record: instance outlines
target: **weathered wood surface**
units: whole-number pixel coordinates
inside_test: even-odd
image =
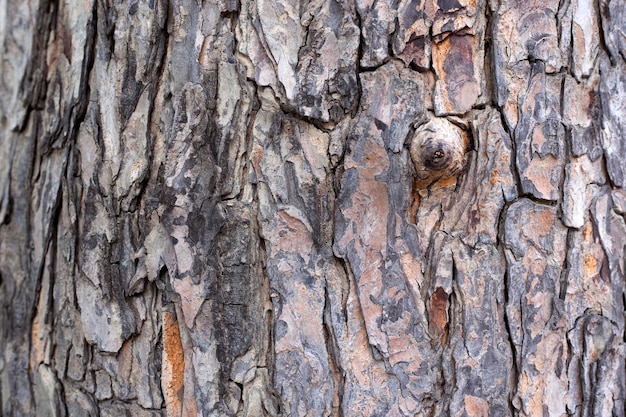
[[[626,220],[626,6],[619,0],[518,1],[344,0],[127,0],[4,0],[0,7],[0,416],[24,416],[624,416],[626,388],[624,303]]]

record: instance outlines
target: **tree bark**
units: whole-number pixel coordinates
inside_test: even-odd
[[[620,0],[471,1],[387,0],[0,0],[0,415],[5,416],[612,416],[625,416],[626,120],[626,5]]]

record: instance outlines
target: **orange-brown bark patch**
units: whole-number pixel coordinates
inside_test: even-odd
[[[527,226],[527,233],[524,233],[528,236],[537,237],[542,237],[548,235],[551,231],[554,225],[554,214],[550,210],[542,209],[543,210],[538,210],[533,213]]]
[[[557,159],[550,155],[549,155],[544,158],[534,159],[524,173],[526,177],[530,180],[537,190],[544,198],[548,198],[556,191],[556,186],[551,182],[552,172],[558,164]]]
[[[469,395],[464,398],[465,409],[469,417],[488,417],[489,407],[487,401],[481,398]]]
[[[164,312],[163,317],[163,366],[162,383],[168,416],[180,416],[182,412],[183,397],[184,391],[184,372],[185,366],[183,349],[178,324],[172,313]]]
[[[585,275],[589,277],[590,276],[594,276],[598,272],[597,269],[597,260],[593,255],[589,254],[587,254],[584,261]]]
[[[447,326],[448,295],[441,286],[437,288],[430,298],[430,319],[431,329],[436,336],[439,337],[443,334],[446,324]]]

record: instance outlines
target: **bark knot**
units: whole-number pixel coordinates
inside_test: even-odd
[[[410,139],[410,155],[414,165],[416,177],[416,182],[425,187],[441,179],[450,177],[461,171],[465,164],[468,141],[466,133],[458,127],[444,118],[433,118],[417,129]]]

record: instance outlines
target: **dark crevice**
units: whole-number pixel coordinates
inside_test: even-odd
[[[331,307],[331,303],[328,292],[328,283],[324,287],[324,303],[322,320],[324,336],[330,369],[332,375],[334,390],[334,395],[338,402],[339,406],[336,414],[340,417],[344,415],[342,406],[343,402],[345,381],[345,372],[342,368],[340,362],[341,354],[337,339],[334,333]]]
[[[425,74],[431,72],[431,70],[426,68],[421,67],[417,64],[415,62],[411,61],[408,65],[408,67],[412,70],[421,74]]]
[[[359,73],[365,73],[374,72],[380,68],[384,66],[396,58],[392,58],[388,56],[379,64],[378,64],[370,66],[364,66],[360,64],[359,65]]]
[[[497,61],[495,55],[495,48],[493,42],[492,36],[494,21],[490,7],[485,7],[485,17],[486,21],[485,25],[484,40],[483,67],[485,72],[484,76],[486,92],[488,106],[497,107],[497,81],[495,78],[496,70],[495,66]]]
[[[570,270],[569,260],[568,256],[571,251],[568,250],[564,258],[562,267],[560,275],[559,286],[559,299],[565,300],[567,294],[568,282],[568,277]],[[566,248],[575,248],[575,239],[574,239],[576,231],[572,228],[568,228],[566,240]]]
[[[515,410],[516,408],[513,403],[515,393],[517,389],[520,371],[518,367],[518,362],[520,359],[520,351],[519,353],[512,337],[511,321],[509,317],[507,308],[510,303],[508,292],[508,289],[510,285],[510,279],[508,269],[505,269],[504,278],[504,283],[505,289],[504,291],[505,305],[503,309],[503,315],[507,338],[511,351],[512,358],[511,365],[511,374],[509,390],[508,389],[509,397],[509,406],[511,410]]]
[[[509,135],[511,142],[511,150],[510,171],[513,177],[515,183],[516,189],[516,193],[518,197],[523,197],[524,195],[520,173],[518,169],[517,162],[518,149],[516,138],[514,132],[511,135],[506,126],[506,121],[503,120],[504,123],[503,126]],[[502,109],[499,109],[499,113],[503,119],[504,117]]]
[[[497,236],[497,249],[500,254],[501,262],[504,271],[503,278],[502,296],[503,302],[500,306],[505,328],[505,332],[512,357],[512,364],[511,371],[508,405],[512,415],[515,415],[513,401],[514,396],[516,391],[519,377],[518,360],[519,353],[514,342],[512,337],[511,320],[508,314],[508,307],[511,302],[509,295],[509,290],[511,283],[511,277],[509,274],[507,257],[505,253],[507,245],[505,235],[505,224],[506,218],[509,208],[515,201],[506,202],[500,212],[497,227],[498,231]]]
[[[106,4],[107,0],[97,0],[94,4],[96,12],[101,19],[97,21],[102,24],[97,24],[98,34],[97,38],[102,42],[104,48],[102,52],[104,54],[103,59],[109,62],[111,55],[114,55],[115,45],[115,35],[114,37],[116,16],[114,14],[115,8]]]
[[[506,199],[504,205],[500,211],[497,226],[497,246],[503,257],[503,263],[506,267],[506,260],[504,257],[504,250],[507,246],[505,235],[505,228],[506,216],[510,207],[516,200],[511,201],[507,202],[506,203]]]
[[[557,206],[559,202],[556,200],[552,200],[539,198],[530,193],[522,193],[518,195],[518,199],[525,198],[539,205],[541,205],[551,207],[557,207]]]
[[[325,122],[319,119],[301,114],[297,109],[297,108],[288,103],[284,102],[278,99],[279,103],[280,109],[284,117],[290,117],[295,120],[299,120],[312,125],[321,131],[325,133],[329,133],[338,125],[341,120],[338,122]],[[346,117],[345,114],[342,119]]]
[[[622,304],[626,309],[626,286],[624,286],[624,289],[622,293]],[[626,326],[624,326],[622,337],[622,340],[625,344],[626,342]],[[626,269],[626,258],[623,263],[624,263],[624,269]],[[626,316],[626,311],[624,313]]]
[[[341,277],[346,284],[345,290],[342,294],[341,317],[345,319],[346,326],[348,322],[348,309],[347,302],[351,291],[352,283],[351,278],[353,276],[348,260],[339,257],[332,253],[332,249],[335,244],[335,235],[333,232],[332,238],[332,242],[330,242],[331,254],[332,259],[336,267],[340,272]]]
[[[605,37],[605,30],[604,28],[605,24],[603,16],[608,14],[610,12],[602,13],[600,2],[594,2],[592,7],[595,7],[596,9],[598,20],[598,37],[600,49],[606,53],[613,68],[616,64],[617,57],[614,57],[609,48],[607,41]],[[598,54],[595,65],[598,65],[598,60],[601,59],[601,54]],[[622,60],[626,61],[626,57],[623,56],[620,48],[619,54],[620,53]],[[604,7],[609,8],[609,2],[604,3]]]

